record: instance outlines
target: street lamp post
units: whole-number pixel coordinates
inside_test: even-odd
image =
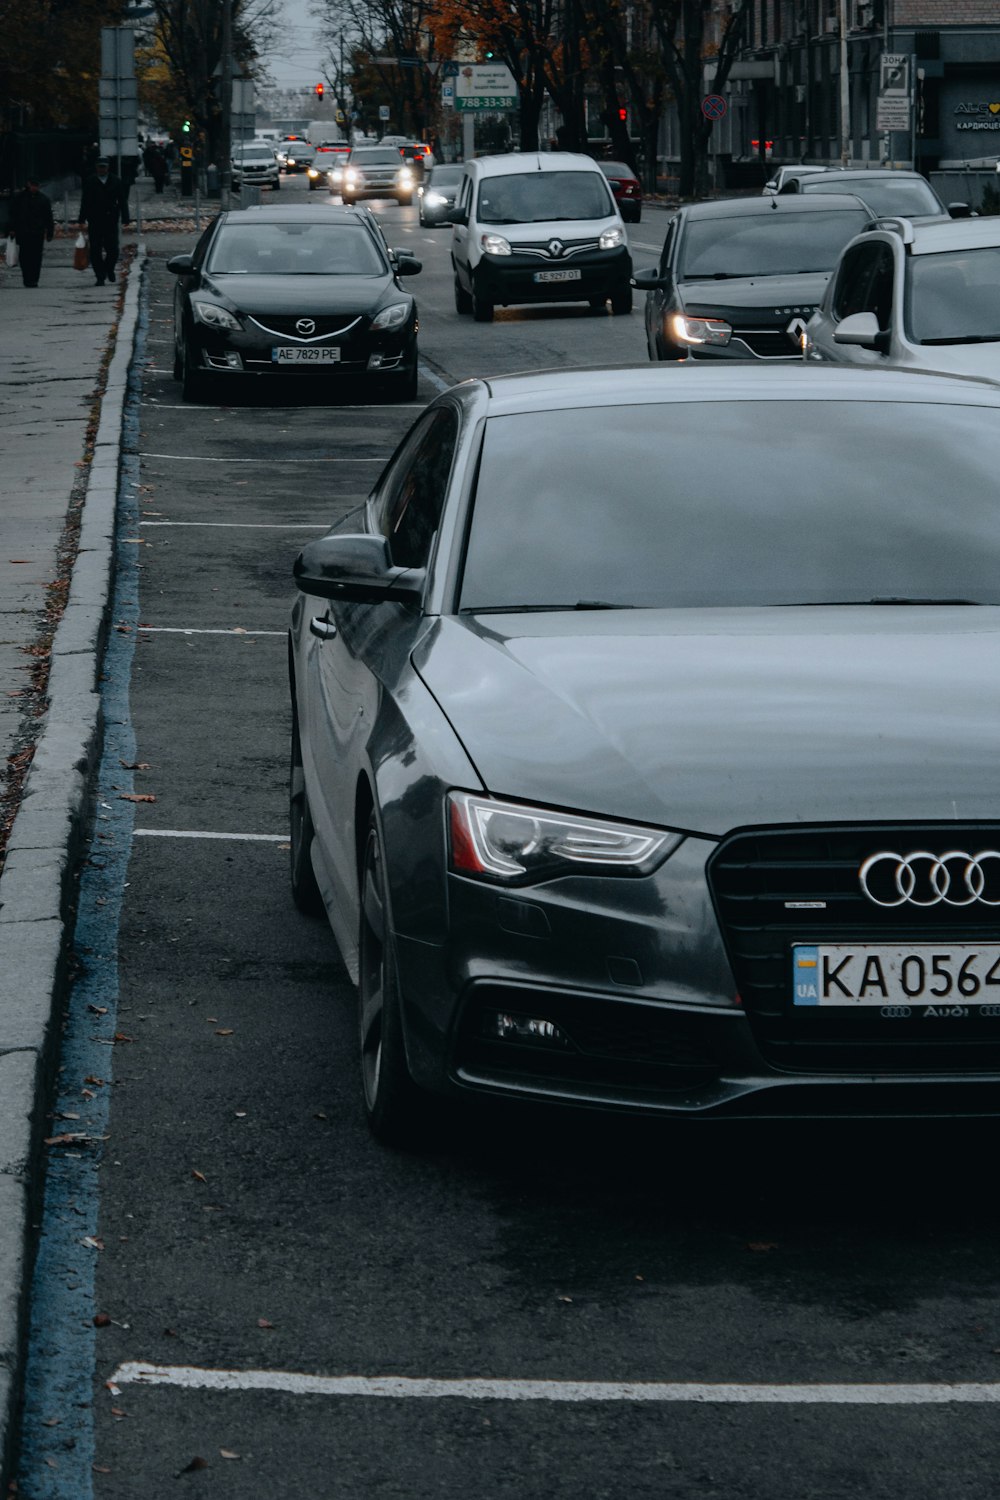
[[[850,82],[848,66],[848,25],[847,0],[838,0],[839,49],[840,97],[840,144],[841,166],[846,169],[850,164],[851,142],[850,99]]]
[[[221,55],[221,108],[220,151],[221,157],[219,181],[220,185],[220,203],[223,211],[227,211],[231,206],[232,176],[232,105],[233,83],[232,60],[232,0],[222,0]]]

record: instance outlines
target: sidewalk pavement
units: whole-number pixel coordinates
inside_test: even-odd
[[[40,1221],[48,1099],[58,1059],[60,1020],[68,982],[75,866],[86,830],[89,783],[100,749],[99,669],[112,594],[113,545],[124,401],[137,323],[145,252],[132,230],[123,231],[122,246],[132,246],[114,284],[97,287],[92,273],[72,270],[74,230],[61,227],[45,251],[38,288],[24,288],[20,270],[0,266],[0,339],[6,375],[0,394],[0,998],[0,1495],[12,1477],[28,1323],[28,1299],[34,1251],[31,1226]],[[143,228],[195,229],[192,207],[168,188],[161,198],[140,178]]]

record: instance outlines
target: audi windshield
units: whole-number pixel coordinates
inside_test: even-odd
[[[613,426],[596,423],[591,408],[492,417],[486,427],[461,593],[462,610],[749,607],[805,605],[1000,604],[1000,509],[995,494],[1000,462],[1000,433],[994,408],[934,405],[932,423],[921,403],[782,401],[781,443],[773,443],[773,411],[767,402],[723,400],[674,404],[661,411],[640,405],[616,408]]]

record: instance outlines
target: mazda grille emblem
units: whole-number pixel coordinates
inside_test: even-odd
[[[960,850],[951,850],[941,854],[920,850],[902,854],[892,851],[880,851],[866,859],[859,869],[859,881],[864,895],[877,906],[891,908],[907,904],[925,909],[940,904],[961,908],[977,903],[992,907],[1000,906],[1000,851],[986,849],[973,854]]]
[[[316,328],[315,320],[309,318],[301,318],[295,323],[296,330],[300,335],[307,336],[313,334]]]
[[[558,258],[563,254],[564,248],[563,243],[557,239],[553,239],[548,244],[547,249],[551,258]]]

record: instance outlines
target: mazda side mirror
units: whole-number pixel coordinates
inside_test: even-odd
[[[190,253],[174,255],[166,262],[166,267],[169,272],[179,275],[192,274],[194,270],[194,256]]]

